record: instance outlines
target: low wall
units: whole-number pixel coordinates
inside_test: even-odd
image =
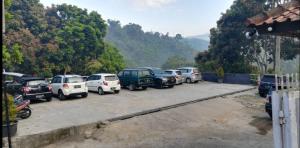
[[[250,74],[246,74],[232,73],[225,73],[223,81],[224,83],[233,84],[243,84],[248,85],[252,84],[252,83],[251,79]],[[204,81],[217,82],[218,82],[218,78],[216,73],[209,72],[205,72],[203,73],[202,74],[202,78]]]

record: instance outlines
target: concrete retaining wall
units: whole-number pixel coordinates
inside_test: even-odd
[[[247,85],[252,84],[250,74],[246,74],[232,73],[225,73],[223,81],[225,82],[223,83],[234,84],[243,84]],[[205,72],[203,73],[202,74],[202,79],[205,81],[214,82],[218,82],[218,77],[216,73],[208,73],[210,72],[206,73]]]

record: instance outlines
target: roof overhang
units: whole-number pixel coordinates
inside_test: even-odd
[[[246,24],[248,27],[255,28],[258,32],[260,34],[266,34],[284,36],[296,37],[300,37],[300,2],[297,0],[295,0],[288,3],[279,6],[269,11],[265,12],[264,12],[253,17],[247,19]]]

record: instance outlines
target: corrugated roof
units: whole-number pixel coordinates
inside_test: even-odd
[[[255,16],[247,19],[247,22],[246,22],[248,26],[253,26],[270,25],[274,23],[280,23],[289,21],[292,22],[296,21],[300,21],[300,2],[297,0],[284,4],[283,5],[279,5],[278,7],[271,10],[267,12],[262,13]]]

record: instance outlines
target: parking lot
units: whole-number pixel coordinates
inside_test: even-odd
[[[197,84],[185,84],[169,89],[156,89],[150,88],[144,91],[130,91],[122,89],[122,91],[118,94],[108,94],[101,96],[96,93],[90,92],[88,98],[82,98],[70,99],[63,101],[61,101],[55,98],[50,102],[40,102],[32,104],[32,116],[26,120],[19,120],[17,136],[31,135],[45,132],[61,128],[84,124],[93,122],[102,121],[121,116],[165,106],[191,101],[224,94],[252,88],[254,86],[226,84],[222,84],[205,82],[200,82]]]

